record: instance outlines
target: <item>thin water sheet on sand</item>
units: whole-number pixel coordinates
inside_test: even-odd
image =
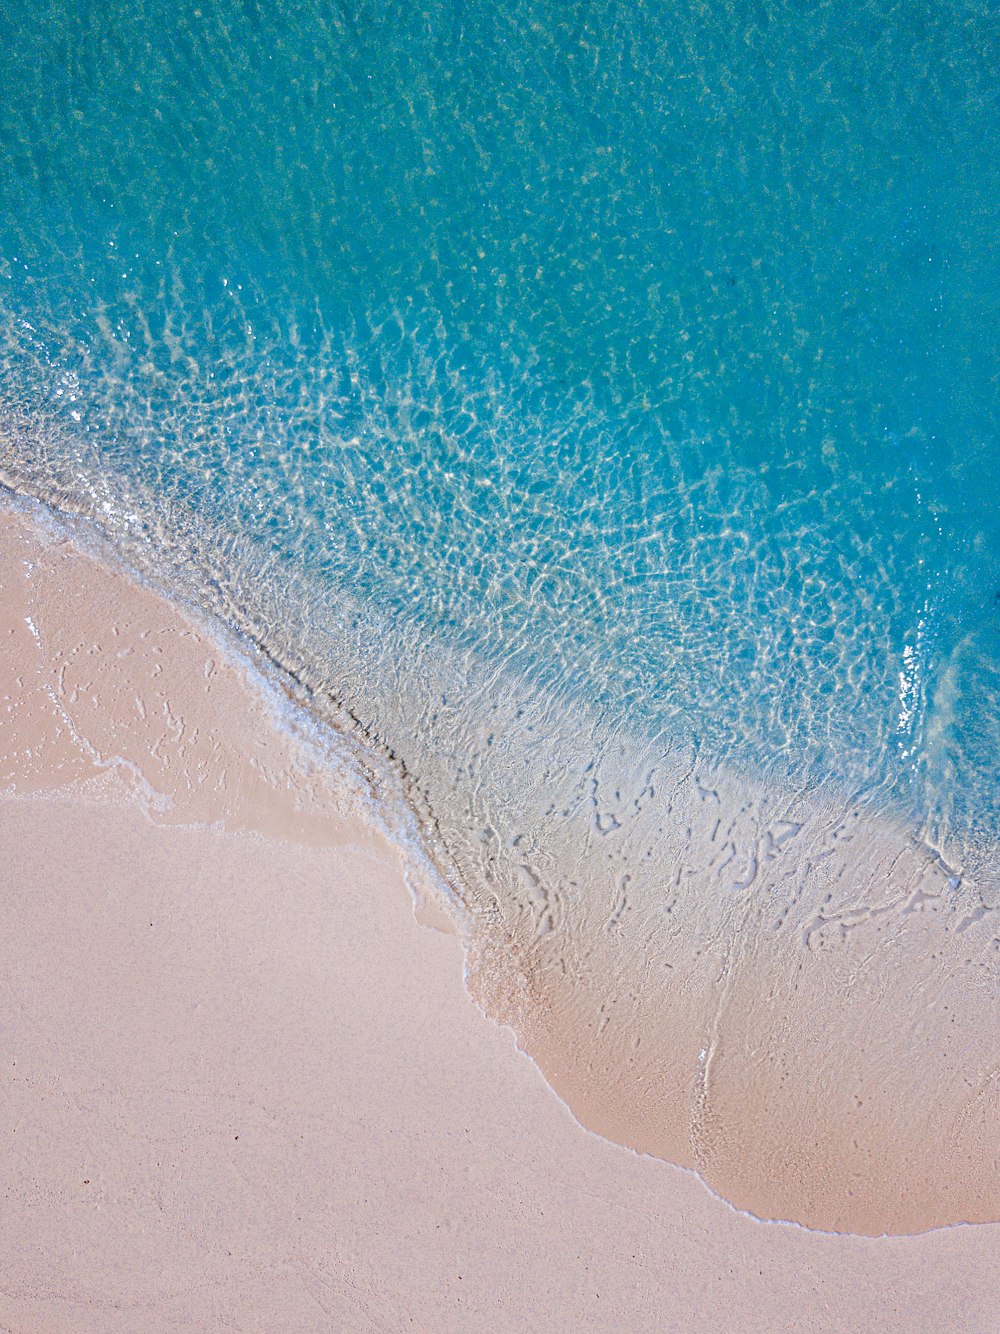
[[[594,732],[583,746],[548,702],[507,693],[501,680],[480,720],[451,707],[450,754],[409,788],[431,813],[456,877],[450,902],[465,940],[470,988],[488,1013],[507,1022],[584,1124],[629,1146],[695,1169],[725,1198],[755,1214],[837,1231],[902,1232],[998,1216],[997,913],[986,890],[900,826],[824,793],[790,791],[658,756]],[[283,831],[305,841],[329,840],[330,811],[388,814],[392,772],[359,747],[306,751],[272,720],[242,748],[233,739],[247,735],[243,667],[183,615],[165,623],[162,601],[65,539],[42,545],[24,519],[9,518],[5,546],[5,607],[21,696],[7,711],[8,781],[81,784],[138,783],[159,819]],[[433,741],[441,737],[442,692],[421,709],[399,693],[398,735],[408,718]],[[517,742],[530,735],[531,771],[510,782]],[[410,883],[431,880],[410,843]],[[492,729],[490,748],[478,732],[484,715]],[[582,754],[599,755],[599,764],[566,761]]]

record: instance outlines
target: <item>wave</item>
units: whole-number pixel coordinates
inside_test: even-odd
[[[794,783],[777,769],[722,763],[696,739],[674,746],[589,706],[576,694],[428,634],[425,624],[385,614],[222,527],[47,436],[36,421],[8,413],[0,435],[0,480],[96,527],[135,572],[229,628],[309,716],[370,756],[371,786],[396,837],[414,837],[435,872],[424,876],[461,922],[470,991],[490,1016],[508,1024],[583,1124],[622,1143],[694,1169],[723,1197],[754,1214],[836,1231],[903,1232],[997,1217],[1000,1179],[981,1149],[997,1139],[998,849],[987,839],[955,849],[936,845],[885,789],[857,792],[830,775]]]

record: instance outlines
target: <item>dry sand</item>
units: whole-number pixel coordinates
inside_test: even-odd
[[[0,1328],[19,1331],[298,1330],[997,1330],[996,1276],[1000,1226],[956,1227],[916,1237],[874,1240],[758,1223],[730,1209],[690,1174],[611,1144],[581,1129],[506,1031],[483,1018],[464,993],[459,940],[415,920],[399,853],[375,828],[349,772],[333,772],[284,729],[248,672],[172,606],[20,513],[0,516],[0,788],[0,883],[4,927],[0,977],[3,1089]]]

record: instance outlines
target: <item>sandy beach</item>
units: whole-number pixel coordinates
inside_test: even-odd
[[[442,911],[416,914],[406,882],[414,864],[376,827],[363,770],[328,760],[307,735],[296,736],[257,678],[199,624],[25,509],[0,512],[0,846],[4,933],[0,1020],[4,1060],[0,1328],[20,1332],[511,1330],[995,1330],[1000,1225],[956,1226],[912,1237],[872,1239],[756,1222],[712,1195],[695,1175],[617,1146],[581,1128],[506,1030],[485,1019],[464,991],[462,946]]]

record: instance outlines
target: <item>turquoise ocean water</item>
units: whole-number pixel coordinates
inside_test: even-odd
[[[1000,806],[1000,389],[996,346],[1000,317],[1000,31],[995,8],[978,0],[793,3],[369,3],[151,0],[2,2],[0,12],[0,457],[5,481],[87,513],[149,564],[178,572],[312,687],[338,699],[404,768],[448,854],[470,880],[492,838],[533,896],[561,876],[565,815],[548,792],[570,770],[601,831],[623,825],[621,771],[641,798],[658,757],[864,804],[993,887]],[[522,864],[516,825],[533,849]]]

